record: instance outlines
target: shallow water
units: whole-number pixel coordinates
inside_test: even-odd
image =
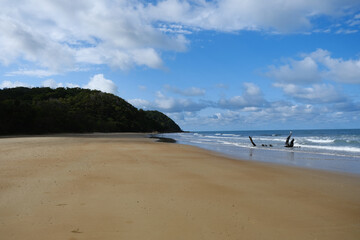
[[[201,132],[181,133],[161,134],[161,136],[173,138],[179,143],[193,145],[225,154],[242,159],[277,163],[289,165],[344,172],[360,174],[360,129],[342,129],[340,130],[293,130],[291,138],[295,139],[294,148],[288,148],[284,147],[286,138],[288,137],[290,131],[280,130],[256,131],[221,131]],[[248,136],[252,137],[257,146],[253,148]],[[262,146],[263,144],[268,146]]]

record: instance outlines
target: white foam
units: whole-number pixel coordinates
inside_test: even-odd
[[[227,140],[241,141],[242,139],[243,138],[238,135],[232,135],[230,134],[226,135],[222,134],[224,135],[207,135],[201,136],[204,138],[215,139],[215,141],[218,140],[229,139]]]
[[[314,143],[331,143],[335,142],[335,139],[317,139],[311,138],[307,138],[304,140]]]
[[[271,138],[273,137],[266,138],[262,137],[264,138],[259,138],[256,140],[265,141],[271,141],[284,142],[285,144],[286,139],[284,138]],[[254,138],[254,142],[256,139],[257,138]]]
[[[224,136],[237,136],[239,135],[233,134],[221,134]]]
[[[212,138],[217,139],[224,138],[226,137],[218,136],[214,136],[208,135],[210,136],[202,136],[205,138]]]
[[[225,145],[230,145],[239,147],[243,147],[244,146],[238,143],[225,141],[219,141],[219,143],[221,143]]]
[[[300,145],[300,147],[305,148],[320,149],[324,150],[337,151],[348,152],[352,152],[356,153],[359,152],[360,154],[360,148],[354,147],[335,146],[323,146],[305,145]]]
[[[197,141],[193,140],[188,142],[190,142],[190,143],[203,144],[205,143],[201,141]]]

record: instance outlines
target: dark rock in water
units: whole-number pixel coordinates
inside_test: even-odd
[[[152,136],[149,138],[153,138],[157,139],[157,142],[174,143],[176,143],[176,140],[171,138],[161,137],[156,136]]]

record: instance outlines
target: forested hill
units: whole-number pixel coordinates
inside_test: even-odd
[[[121,98],[114,95],[93,90],[74,88],[59,88],[55,89],[45,88],[29,88],[20,87],[8,89],[0,89],[0,135],[19,134],[67,133],[104,132],[177,132],[181,131],[180,127],[172,120],[162,113],[157,111],[147,111],[139,110]]]

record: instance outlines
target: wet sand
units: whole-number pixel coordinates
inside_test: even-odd
[[[360,176],[350,175],[231,159],[196,147],[170,143],[156,142],[142,134],[93,134],[89,135],[66,135],[34,137],[0,138],[0,239],[60,239],[64,240],[89,239],[172,239],[337,239],[360,239]]]

